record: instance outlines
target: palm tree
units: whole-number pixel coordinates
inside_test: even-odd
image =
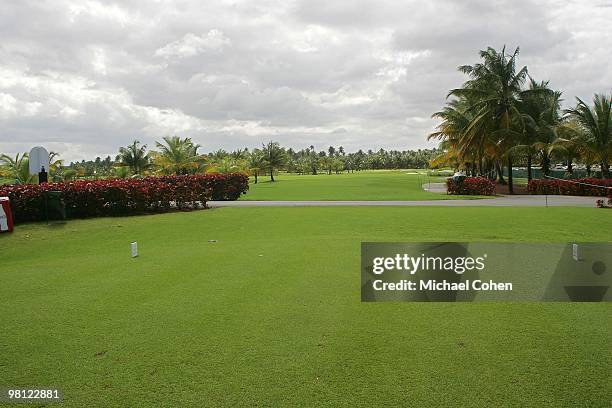
[[[146,151],[147,145],[140,145],[139,141],[135,139],[132,144],[126,147],[120,147],[118,156],[117,157],[117,161],[122,165],[128,167],[133,174],[140,174],[150,166],[150,159],[148,154]]]
[[[271,141],[266,144],[264,144],[262,149],[265,165],[269,171],[271,182],[275,181],[273,176],[274,170],[280,168],[285,164],[286,160],[286,155],[285,151],[281,148],[278,142]]]
[[[483,62],[473,65],[466,65],[459,67],[460,71],[467,75],[470,79],[464,83],[462,88],[451,90],[448,96],[463,97],[470,101],[470,109],[473,113],[473,118],[461,133],[459,140],[462,148],[475,152],[477,161],[482,159],[484,148],[488,142],[486,138],[491,138],[493,142],[503,147],[508,168],[508,177],[509,191],[513,194],[512,173],[513,161],[511,147],[517,144],[522,134],[523,124],[519,107],[522,86],[527,78],[528,73],[525,65],[517,71],[516,64],[519,51],[518,46],[511,55],[506,54],[505,46],[500,53],[490,47],[480,52],[480,56]]]
[[[575,108],[566,110],[566,113],[573,118],[582,126],[599,157],[601,168],[601,178],[610,178],[609,161],[612,151],[612,95],[596,94],[593,99],[594,105],[592,108],[579,98],[577,98],[577,105]]]
[[[193,173],[204,171],[206,156],[198,154],[199,145],[193,143],[190,138],[186,138],[182,139],[177,136],[162,138],[165,143],[155,142],[159,152],[152,152],[153,160],[154,164],[159,168],[162,173],[167,174],[195,174]]]
[[[5,154],[0,155],[0,164],[6,166],[8,172],[15,181],[16,184],[30,184],[35,182],[37,175],[30,175],[29,170],[29,161],[27,152],[20,155],[19,153],[13,158]]]
[[[118,167],[113,167],[112,173],[114,177],[121,179],[124,179],[128,178],[131,170],[132,169],[128,166],[116,166]]]
[[[463,145],[462,141],[466,141],[465,135],[466,129],[474,118],[472,114],[470,103],[466,97],[459,97],[448,102],[446,107],[431,116],[443,120],[437,127],[437,131],[429,135],[427,139],[439,139],[442,141],[444,152],[438,156],[435,162],[439,165],[445,160],[444,157],[448,159],[452,158],[457,167],[463,169],[471,165],[474,150],[478,149],[478,142],[475,146],[468,141]],[[486,140],[479,135],[478,139],[483,145]]]
[[[251,172],[255,178],[255,184],[259,183],[258,182],[258,175],[260,170],[264,168],[266,164],[265,165],[264,155],[262,151],[258,149],[254,149],[250,154],[248,158],[248,166]]]
[[[233,158],[232,156],[227,156],[214,164],[214,171],[224,174],[236,172],[243,171],[246,165],[245,160]]]
[[[591,154],[591,147],[589,145],[587,136],[580,124],[574,118],[566,118],[556,129],[556,133],[558,137],[553,143],[553,149],[561,154],[566,159],[567,169],[567,173],[571,175],[573,174],[573,163],[574,159],[579,159],[583,162],[589,161],[585,159]]]
[[[554,149],[553,143],[557,138],[556,129],[560,122],[561,118],[560,114],[561,92],[551,90],[547,81],[537,82],[530,78],[529,89],[522,92],[519,107],[524,125],[520,143],[515,149],[525,151],[527,155],[527,166],[528,180],[532,180],[532,164],[533,158],[538,158],[542,172],[545,176],[549,175],[551,154]]]

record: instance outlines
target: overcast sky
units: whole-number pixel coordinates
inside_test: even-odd
[[[471,1],[330,0],[278,1],[162,1],[137,0],[121,2],[78,0],[3,0],[0,4],[0,152],[17,153],[40,144],[70,160],[117,154],[117,148],[137,139],[153,147],[154,141],[169,135],[189,136],[203,146],[203,151],[257,146],[271,138],[293,148],[343,146],[346,150],[387,148],[406,149],[434,146],[424,139],[437,123],[429,117],[443,105],[447,91],[465,80],[456,70],[457,65],[476,63],[478,49],[521,46],[520,65],[527,65],[534,79],[549,79],[552,86],[563,91],[566,102],[572,104],[575,96],[591,100],[593,92],[609,92],[612,85],[612,1],[575,1],[483,0]]]

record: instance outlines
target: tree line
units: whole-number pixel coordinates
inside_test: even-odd
[[[562,110],[562,93],[551,88],[548,81],[537,81],[530,77],[526,66],[517,67],[519,48],[509,55],[504,48],[499,52],[492,48],[480,51],[480,62],[473,65],[460,66],[459,71],[466,75],[467,79],[460,88],[451,90],[447,95],[448,101],[443,109],[432,115],[442,121],[428,138],[440,140],[440,153],[430,162],[434,166],[448,166],[466,171],[468,174],[486,176],[504,184],[508,183],[512,193],[512,171],[514,166],[521,165],[527,167],[527,179],[533,179],[533,167],[539,167],[544,177],[549,175],[552,163],[556,160],[562,160],[566,165],[568,176],[572,175],[575,163],[585,167],[588,176],[599,167],[599,177],[610,178],[610,158],[612,154],[612,95],[596,94],[591,105],[577,97],[575,106]],[[509,180],[504,180],[504,168]]]
[[[327,174],[376,169],[426,168],[431,160],[440,154],[439,149],[397,150],[363,150],[347,153],[342,146],[330,146],[325,150],[317,151],[313,145],[299,150],[283,147],[277,142],[271,141],[255,149],[240,149],[229,152],[221,149],[207,154],[201,153],[201,146],[193,142],[191,138],[182,138],[173,135],[155,143],[155,148],[151,150],[145,145],[136,140],[127,146],[121,147],[113,160],[109,155],[103,159],[98,157],[94,160],[75,162],[65,165],[56,152],[50,152],[50,180],[55,181],[73,180],[81,178],[98,178],[117,177],[122,178],[141,175],[149,175],[192,174],[210,172],[228,173],[233,172],[245,172],[251,174],[257,183],[260,175],[268,175],[273,182],[274,176],[279,170],[300,174]],[[32,182],[36,176],[29,176],[27,152],[15,157],[0,154],[0,177],[4,177],[18,183]]]

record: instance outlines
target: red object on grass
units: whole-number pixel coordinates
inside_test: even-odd
[[[13,220],[11,208],[10,201],[8,197],[0,197],[0,232],[13,232]]]

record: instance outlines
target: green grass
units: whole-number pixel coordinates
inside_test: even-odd
[[[19,226],[13,234],[0,234],[0,386],[58,386],[65,391],[64,407],[103,406],[163,406],[276,405],[411,406],[607,406],[610,393],[610,304],[544,303],[360,303],[359,247],[361,241],[479,240],[496,241],[612,241],[612,218],[602,210],[583,208],[447,208],[304,207],[298,208],[231,208],[150,216],[73,221],[61,226],[34,224]],[[129,258],[129,242],[138,240],[141,257]]]
[[[373,201],[380,200],[384,201],[395,200],[432,200],[462,198],[475,198],[469,197],[451,196],[424,191],[421,185],[431,182],[440,182],[446,179],[439,177],[428,177],[426,170],[409,170],[383,171],[365,171],[352,173],[307,175],[287,174],[281,174],[275,177],[276,182],[270,182],[269,176],[260,176],[258,184],[253,183],[254,179],[252,176],[248,193],[241,198],[245,200],[262,200],[266,201],[277,200],[285,201],[296,200],[360,200]]]

